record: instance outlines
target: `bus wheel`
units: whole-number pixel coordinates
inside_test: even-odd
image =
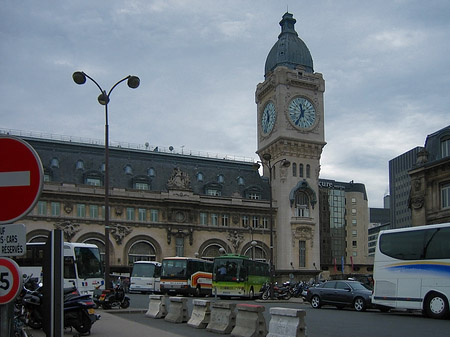
[[[425,311],[427,316],[431,318],[441,319],[447,316],[449,311],[449,305],[447,299],[442,295],[438,293],[432,293],[426,298],[425,305]]]

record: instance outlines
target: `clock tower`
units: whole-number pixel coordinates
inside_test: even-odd
[[[273,219],[274,251],[274,262],[276,270],[320,270],[319,209],[319,194],[318,187],[321,155],[324,145],[324,104],[323,97],[325,86],[322,74],[314,72],[312,57],[305,43],[299,38],[294,26],[296,22],[291,13],[285,13],[280,21],[281,31],[276,42],[267,56],[265,67],[265,80],[256,87],[258,154],[263,164],[263,175],[268,177],[271,184],[273,208],[277,211]],[[290,162],[290,166],[286,167],[284,159]]]

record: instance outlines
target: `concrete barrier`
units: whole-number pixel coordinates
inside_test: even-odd
[[[271,319],[269,325],[269,332],[266,337],[306,337],[306,326],[305,321],[306,311],[302,309],[295,309],[276,307],[270,308]]]
[[[204,329],[210,321],[210,316],[211,312],[210,305],[211,301],[207,300],[193,299],[193,308],[191,316],[187,324],[192,327]]]
[[[238,304],[237,307],[236,325],[235,326],[231,333],[231,336],[236,337],[266,337],[267,333],[266,323],[263,314],[265,307],[261,305],[245,304]]]
[[[166,297],[163,295],[149,295],[149,308],[145,315],[148,317],[155,318],[160,319],[158,318],[163,318],[167,315],[166,302]]]
[[[211,304],[211,314],[210,321],[206,328],[209,331],[217,333],[225,334],[229,334],[234,328],[236,319],[236,315],[234,311],[236,304],[234,303],[216,302]]]
[[[170,297],[170,304],[168,312],[165,318],[165,320],[173,323],[184,323],[188,321],[188,315],[187,304],[188,298],[182,297]]]

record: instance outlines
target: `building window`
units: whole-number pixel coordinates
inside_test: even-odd
[[[357,225],[357,220],[356,219],[352,219],[352,225],[355,226]]]
[[[252,227],[255,228],[259,228],[259,217],[257,216],[253,216],[252,221]]]
[[[248,196],[249,199],[258,200],[261,198],[259,193],[254,192],[250,192],[249,191]]]
[[[60,216],[60,203],[58,202],[51,202],[51,215],[54,216]]]
[[[353,257],[357,257],[357,252],[355,251],[353,251],[352,254]]]
[[[297,165],[298,164],[294,163],[292,165],[292,173],[295,178],[297,175]]]
[[[441,157],[444,158],[450,156],[450,138],[448,138],[441,141]]]
[[[83,160],[78,160],[76,163],[76,169],[79,170],[83,170],[84,168],[84,164]]]
[[[184,237],[176,237],[175,243],[176,245],[176,256],[184,256]]]
[[[38,215],[47,215],[47,202],[45,201],[39,201],[37,207],[38,205]]]
[[[59,168],[59,160],[56,158],[52,158],[50,165],[53,168]]]
[[[242,227],[248,227],[249,225],[249,217],[247,215],[243,215],[242,218]]]
[[[309,198],[306,193],[299,191],[296,195],[295,203],[296,205],[295,212],[295,216],[300,217],[309,217]]]
[[[356,209],[354,208],[353,207],[351,211],[352,215],[356,215],[357,213]]]
[[[197,174],[197,181],[199,182],[203,182],[204,178],[203,173],[199,172]]]
[[[128,207],[126,213],[126,219],[129,221],[134,221],[135,219],[135,209],[131,207]]]
[[[450,183],[446,183],[448,184],[443,185],[441,189],[441,203],[442,209],[445,209],[450,208]]]
[[[352,204],[356,204],[356,198],[352,197],[354,198],[351,198],[351,200]]]
[[[155,247],[150,243],[145,241],[141,241],[134,244],[133,245],[130,249],[128,255],[128,264],[131,265],[136,261],[156,261],[156,252]]]
[[[304,176],[303,168],[304,168],[303,164],[299,164],[299,176],[302,177]]]
[[[218,215],[216,213],[212,213],[211,216],[211,224],[214,226],[218,226]]]
[[[155,169],[153,168],[149,168],[147,172],[148,176],[151,177],[155,177]]]
[[[243,177],[238,177],[237,180],[239,186],[241,186],[245,185],[245,181]]]
[[[99,218],[99,210],[97,205],[90,205],[89,207],[89,211],[90,217],[91,219],[95,219]]]
[[[203,225],[207,225],[208,223],[208,217],[207,213],[201,212],[200,215],[200,224]]]
[[[227,214],[222,214],[222,226],[224,227],[228,227],[229,225],[229,215]]]
[[[138,217],[139,221],[143,222],[146,221],[146,209],[142,208],[139,208],[138,211]]]
[[[43,178],[44,182],[50,182],[51,180],[51,175],[48,173],[44,173],[44,177]]]
[[[156,209],[151,209],[150,212],[150,221],[153,222],[158,222],[159,220],[159,211]]]
[[[354,240],[352,242],[352,247],[356,248],[357,246],[357,242],[358,241]]]
[[[352,230],[352,236],[355,237],[357,236],[357,230]]]
[[[206,192],[207,195],[212,196],[221,196],[221,191],[220,191],[216,189],[207,189]]]
[[[136,182],[134,188],[138,190],[149,190],[149,184],[144,182]]]
[[[310,166],[308,163],[306,166],[306,178],[310,178]]]
[[[299,267],[302,268],[306,267],[306,241],[301,240],[300,242],[299,240]]]
[[[86,208],[85,204],[77,204],[77,217],[81,218],[85,218],[86,216]]]
[[[264,229],[268,229],[269,228],[269,224],[270,218],[266,217],[263,217],[262,220],[262,225]]]
[[[133,172],[131,165],[127,164],[124,168],[125,175],[126,174],[131,175]]]
[[[101,186],[101,180],[99,178],[87,177],[85,182],[87,185],[96,186]]]
[[[218,174],[217,181],[217,182],[223,184],[224,182],[224,177],[221,173],[219,176]]]

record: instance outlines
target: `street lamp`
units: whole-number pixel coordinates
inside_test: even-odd
[[[285,159],[281,159],[273,163],[271,161],[272,157],[270,153],[265,153],[262,157],[263,161],[255,163],[255,167],[259,167],[259,163],[268,168],[269,172],[269,202],[270,222],[269,226],[270,238],[270,275],[271,279],[270,286],[270,298],[273,299],[274,291],[274,281],[275,265],[273,259],[274,259],[273,254],[274,247],[273,238],[273,210],[272,187],[272,170],[276,164],[281,162],[280,166],[286,168],[290,166],[290,162]]]
[[[81,71],[75,71],[72,76],[75,83],[81,85],[85,83],[87,78],[91,80],[99,89],[101,93],[98,97],[98,101],[100,104],[105,106],[105,174],[104,178],[105,198],[105,275],[105,290],[110,286],[110,260],[109,237],[109,161],[109,135],[108,112],[108,104],[110,100],[110,94],[116,86],[126,80],[127,80],[127,84],[130,88],[134,89],[138,87],[140,83],[140,79],[136,76],[129,75],[114,84],[107,94],[101,87],[92,77]]]

